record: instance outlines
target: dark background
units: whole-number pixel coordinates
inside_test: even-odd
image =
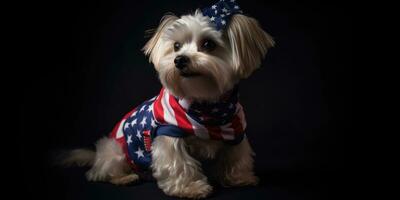
[[[103,1],[51,1],[28,4],[24,17],[23,33],[26,43],[20,59],[27,63],[17,70],[21,74],[22,84],[19,111],[19,157],[22,175],[17,187],[22,188],[21,194],[42,199],[157,199],[166,198],[153,181],[132,186],[118,187],[105,183],[88,183],[83,176],[86,169],[75,168],[61,169],[50,164],[51,158],[57,150],[91,146],[98,138],[108,134],[119,119],[134,106],[157,94],[161,86],[154,70],[140,50],[148,38],[143,37],[145,30],[156,27],[163,14],[170,11],[180,16],[203,6],[209,6],[213,1],[193,1],[177,0],[159,1],[149,0],[140,2],[127,0]],[[257,19],[267,32],[273,36],[277,46],[270,50],[260,70],[240,85],[241,101],[246,113],[248,124],[247,134],[256,154],[255,172],[261,177],[260,186],[228,189],[218,188],[211,198],[220,199],[326,199],[340,196],[344,183],[344,137],[351,132],[352,111],[351,106],[351,64],[352,36],[351,17],[343,3],[338,2],[326,4],[286,0],[274,2],[270,1],[238,0],[245,13]]]

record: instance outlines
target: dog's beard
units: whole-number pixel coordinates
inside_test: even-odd
[[[219,97],[234,86],[236,82],[234,79],[232,67],[222,59],[218,57],[197,53],[199,54],[194,54],[190,57],[191,61],[191,65],[183,71],[176,68],[173,61],[174,57],[173,55],[166,56],[161,60],[159,69],[158,71],[160,80],[165,88],[166,88],[175,96],[183,98],[188,98],[198,100],[213,101],[218,100]]]

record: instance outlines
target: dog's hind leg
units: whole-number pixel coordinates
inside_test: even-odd
[[[101,138],[96,144],[96,153],[92,168],[86,173],[86,176],[89,181],[108,181],[114,184],[121,185],[128,184],[138,180],[139,176],[132,172],[132,171],[125,159],[126,159],[122,149],[119,145],[114,139],[110,138]]]

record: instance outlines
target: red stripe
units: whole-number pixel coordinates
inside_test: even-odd
[[[164,115],[164,111],[161,102],[164,95],[164,88],[162,88],[160,93],[156,99],[154,103],[153,110],[154,116],[156,120],[160,123],[165,123]]]
[[[120,125],[123,120],[120,120],[114,127],[109,136],[111,138],[116,138],[116,136],[118,129]]]
[[[126,119],[130,117],[133,113],[134,112],[136,111],[137,107],[134,108],[134,109],[129,112],[125,115],[124,115],[123,119]]]
[[[216,126],[210,127],[212,126],[204,126],[207,128],[208,132],[209,135],[211,139],[218,140],[224,139],[223,138],[221,132],[221,131],[220,127]]]
[[[244,130],[243,129],[241,121],[239,117],[237,116],[239,115],[235,115],[232,121],[232,125],[231,126],[234,130],[235,135],[243,133]]]
[[[179,128],[183,129],[186,133],[187,132],[191,134],[194,134],[194,129],[193,131],[192,125],[188,119],[184,110],[174,97],[171,94],[169,97],[169,103],[173,110],[175,114],[175,118],[177,122]]]

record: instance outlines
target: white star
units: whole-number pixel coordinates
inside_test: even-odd
[[[226,13],[227,17],[228,16],[232,13],[227,12],[229,13]]]
[[[229,109],[231,109],[235,106],[231,103],[230,102]]]
[[[141,112],[145,110],[146,105],[142,106],[139,112]]]
[[[224,21],[223,19],[221,22],[222,25],[225,25],[226,23],[225,19]]]
[[[215,17],[213,15],[211,18],[211,21],[214,21],[215,19]]]
[[[152,112],[153,110],[153,104],[152,104],[148,107],[147,112]]]
[[[226,13],[227,12],[229,11],[225,8],[223,8],[222,11]]]
[[[125,123],[124,126],[124,130],[129,128],[129,123]]]
[[[139,130],[137,130],[136,138],[137,137],[140,141],[142,137],[142,135],[141,135]]]
[[[234,6],[234,9],[239,9],[239,6],[235,5],[237,6]]]
[[[224,14],[219,15],[222,17],[223,17],[226,15]]]
[[[212,113],[214,113],[218,112],[218,108],[214,108],[213,110],[212,108]]]
[[[151,122],[151,126],[154,128],[157,126],[154,120],[152,118]]]
[[[214,5],[213,4],[212,9],[216,9],[216,7],[218,6]]]
[[[144,127],[146,124],[146,119],[148,118],[144,117],[143,118],[140,124]]]
[[[137,111],[133,112],[131,116],[135,116],[137,113]]]
[[[131,125],[132,127],[137,124],[137,119],[135,118],[131,123]]]
[[[130,145],[128,144],[132,143],[132,135],[128,135],[127,144]]]
[[[215,14],[219,13],[217,12],[219,11],[215,10]]]
[[[140,149],[140,148],[139,146],[137,151],[134,152],[137,154],[138,158],[143,157],[144,157],[143,151],[144,153],[144,151]]]

